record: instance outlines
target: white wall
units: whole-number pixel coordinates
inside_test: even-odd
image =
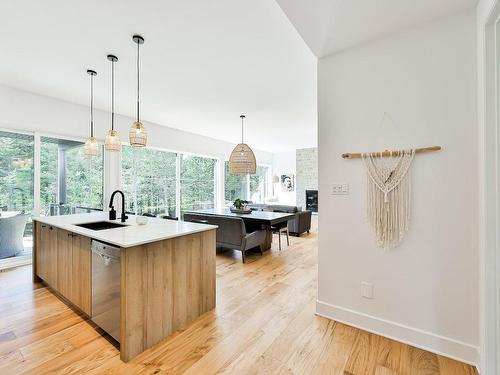
[[[89,128],[89,111],[88,107],[0,85],[0,128],[33,132],[39,132],[83,139],[88,136]],[[219,158],[222,162],[228,158],[235,144],[143,121],[148,131],[148,146],[169,150]],[[115,172],[107,175],[105,196],[109,196],[109,190],[118,187],[120,178],[119,159],[115,157],[106,159],[108,170]],[[110,114],[103,111],[95,110],[96,137],[102,142],[110,126]],[[128,142],[128,131],[134,119],[118,115],[115,119],[115,129],[119,131],[123,142]],[[273,165],[273,153],[253,149],[259,164]],[[218,201],[223,203],[223,186],[219,186]],[[218,173],[222,176],[223,170],[223,162]]]
[[[292,174],[296,177],[296,150],[287,152],[283,152],[274,154],[273,165],[273,176],[280,176],[283,174]],[[292,192],[281,192],[281,187],[279,183],[273,183],[274,192],[273,196],[278,197],[278,201],[280,204],[291,205],[296,205],[296,189]],[[295,182],[295,188],[296,186],[296,180]]]
[[[475,12],[469,11],[414,30],[321,59],[318,68],[319,112],[319,185],[321,213],[320,228],[318,313],[390,337],[469,362],[477,363],[479,338],[478,327],[478,194],[476,106],[476,33]],[[361,160],[343,160],[340,153],[354,151],[371,151],[430,145],[444,146],[441,152],[415,156],[412,173],[412,213],[410,229],[399,248],[385,251],[377,247],[373,231],[367,222],[365,212],[366,175]],[[346,182],[350,184],[350,195],[330,195],[331,183]],[[374,300],[360,297],[360,285],[362,281],[375,283]],[[389,118],[381,123],[383,112],[389,113]]]
[[[40,131],[75,137],[83,138],[88,136],[89,108],[83,106],[40,95],[34,94],[0,85],[0,126],[29,131]],[[228,158],[235,144],[147,122],[143,121],[148,131],[148,146],[152,146],[171,150],[224,158]],[[96,136],[102,140],[110,126],[110,114],[103,111],[95,110]],[[118,115],[116,119],[116,128],[120,133],[123,141],[128,141],[128,131],[134,119]],[[272,164],[273,158],[272,153],[262,151],[254,149],[258,162],[265,164]]]

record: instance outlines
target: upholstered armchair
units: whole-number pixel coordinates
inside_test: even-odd
[[[23,241],[23,237],[26,224],[26,217],[23,213],[18,215],[7,217],[0,217],[0,259],[14,256],[20,253],[24,250]]]

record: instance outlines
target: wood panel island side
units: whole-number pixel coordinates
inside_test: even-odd
[[[101,285],[96,277],[96,255],[92,253],[92,244],[96,242],[118,248],[120,254],[115,274],[106,276],[119,279],[119,288],[114,292],[109,289],[109,300],[118,299],[116,306],[119,323],[116,337],[120,344],[120,358],[126,362],[190,323],[203,314],[215,308],[216,290],[215,254],[216,250],[216,226],[151,218],[146,225],[135,225],[135,217],[131,217],[124,227],[100,230],[92,230],[78,225],[104,221],[108,222],[104,213],[94,213],[49,217],[34,217],[33,277],[35,282],[42,281],[66,302],[97,322],[93,309],[96,290],[106,290],[107,285]],[[92,280],[94,264],[94,286]]]

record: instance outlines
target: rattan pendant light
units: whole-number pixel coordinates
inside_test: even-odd
[[[121,151],[121,143],[120,139],[119,134],[114,128],[114,69],[114,65],[118,60],[117,56],[112,55],[108,55],[107,58],[111,63],[112,78],[112,82],[111,89],[112,87],[111,96],[111,128],[105,138],[105,147],[106,151],[117,152]]]
[[[144,43],[144,38],[139,35],[134,35],[132,39],[137,45],[137,120],[133,123],[129,132],[129,142],[132,147],[145,147],[147,142],[147,134],[146,130],[144,126],[140,120],[140,52],[140,45]]]
[[[86,141],[84,147],[84,156],[94,157],[99,155],[99,145],[94,135],[93,107],[94,87],[94,77],[98,74],[92,70],[87,70],[87,72],[90,76],[90,137]]]
[[[241,119],[242,139],[241,143],[236,146],[233,150],[230,156],[229,161],[229,173],[233,175],[239,175],[256,174],[256,159],[254,154],[252,150],[248,145],[244,143],[243,134],[243,122],[245,118],[245,114],[240,116]]]

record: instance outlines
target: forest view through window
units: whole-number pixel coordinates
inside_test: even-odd
[[[151,149],[139,149],[128,146],[122,146],[122,187],[126,197],[126,211],[137,215],[148,214],[157,215],[162,214],[166,214],[170,216],[176,216],[176,153],[162,151]]]
[[[128,146],[122,146],[122,188],[126,196],[126,210],[130,213],[140,215],[165,215],[176,217],[187,211],[215,207],[216,203],[216,159],[208,158],[152,149],[139,149]],[[178,188],[180,192],[180,202],[176,201]],[[177,171],[177,162],[181,163],[179,171]]]
[[[233,175],[229,173],[229,163],[225,161],[224,178],[225,182],[224,193],[225,204],[230,205],[236,199],[241,199],[253,202],[254,203],[265,203],[265,198],[269,197],[269,167],[261,165],[257,166],[256,174],[252,175]]]
[[[102,210],[103,200],[103,148],[97,157],[88,157],[83,154],[84,143],[76,141],[45,137],[41,137],[40,184],[40,195],[41,215],[50,216],[89,212]]]
[[[1,236],[5,236],[0,243],[0,259],[7,258],[31,251],[32,225],[31,219],[34,202],[34,137],[30,135],[0,131],[0,220],[2,220]],[[8,246],[13,243],[19,246]]]
[[[187,155],[183,154],[181,160],[181,173],[180,177],[181,189],[181,214],[187,211],[212,208],[216,207],[216,173],[217,159]]]

